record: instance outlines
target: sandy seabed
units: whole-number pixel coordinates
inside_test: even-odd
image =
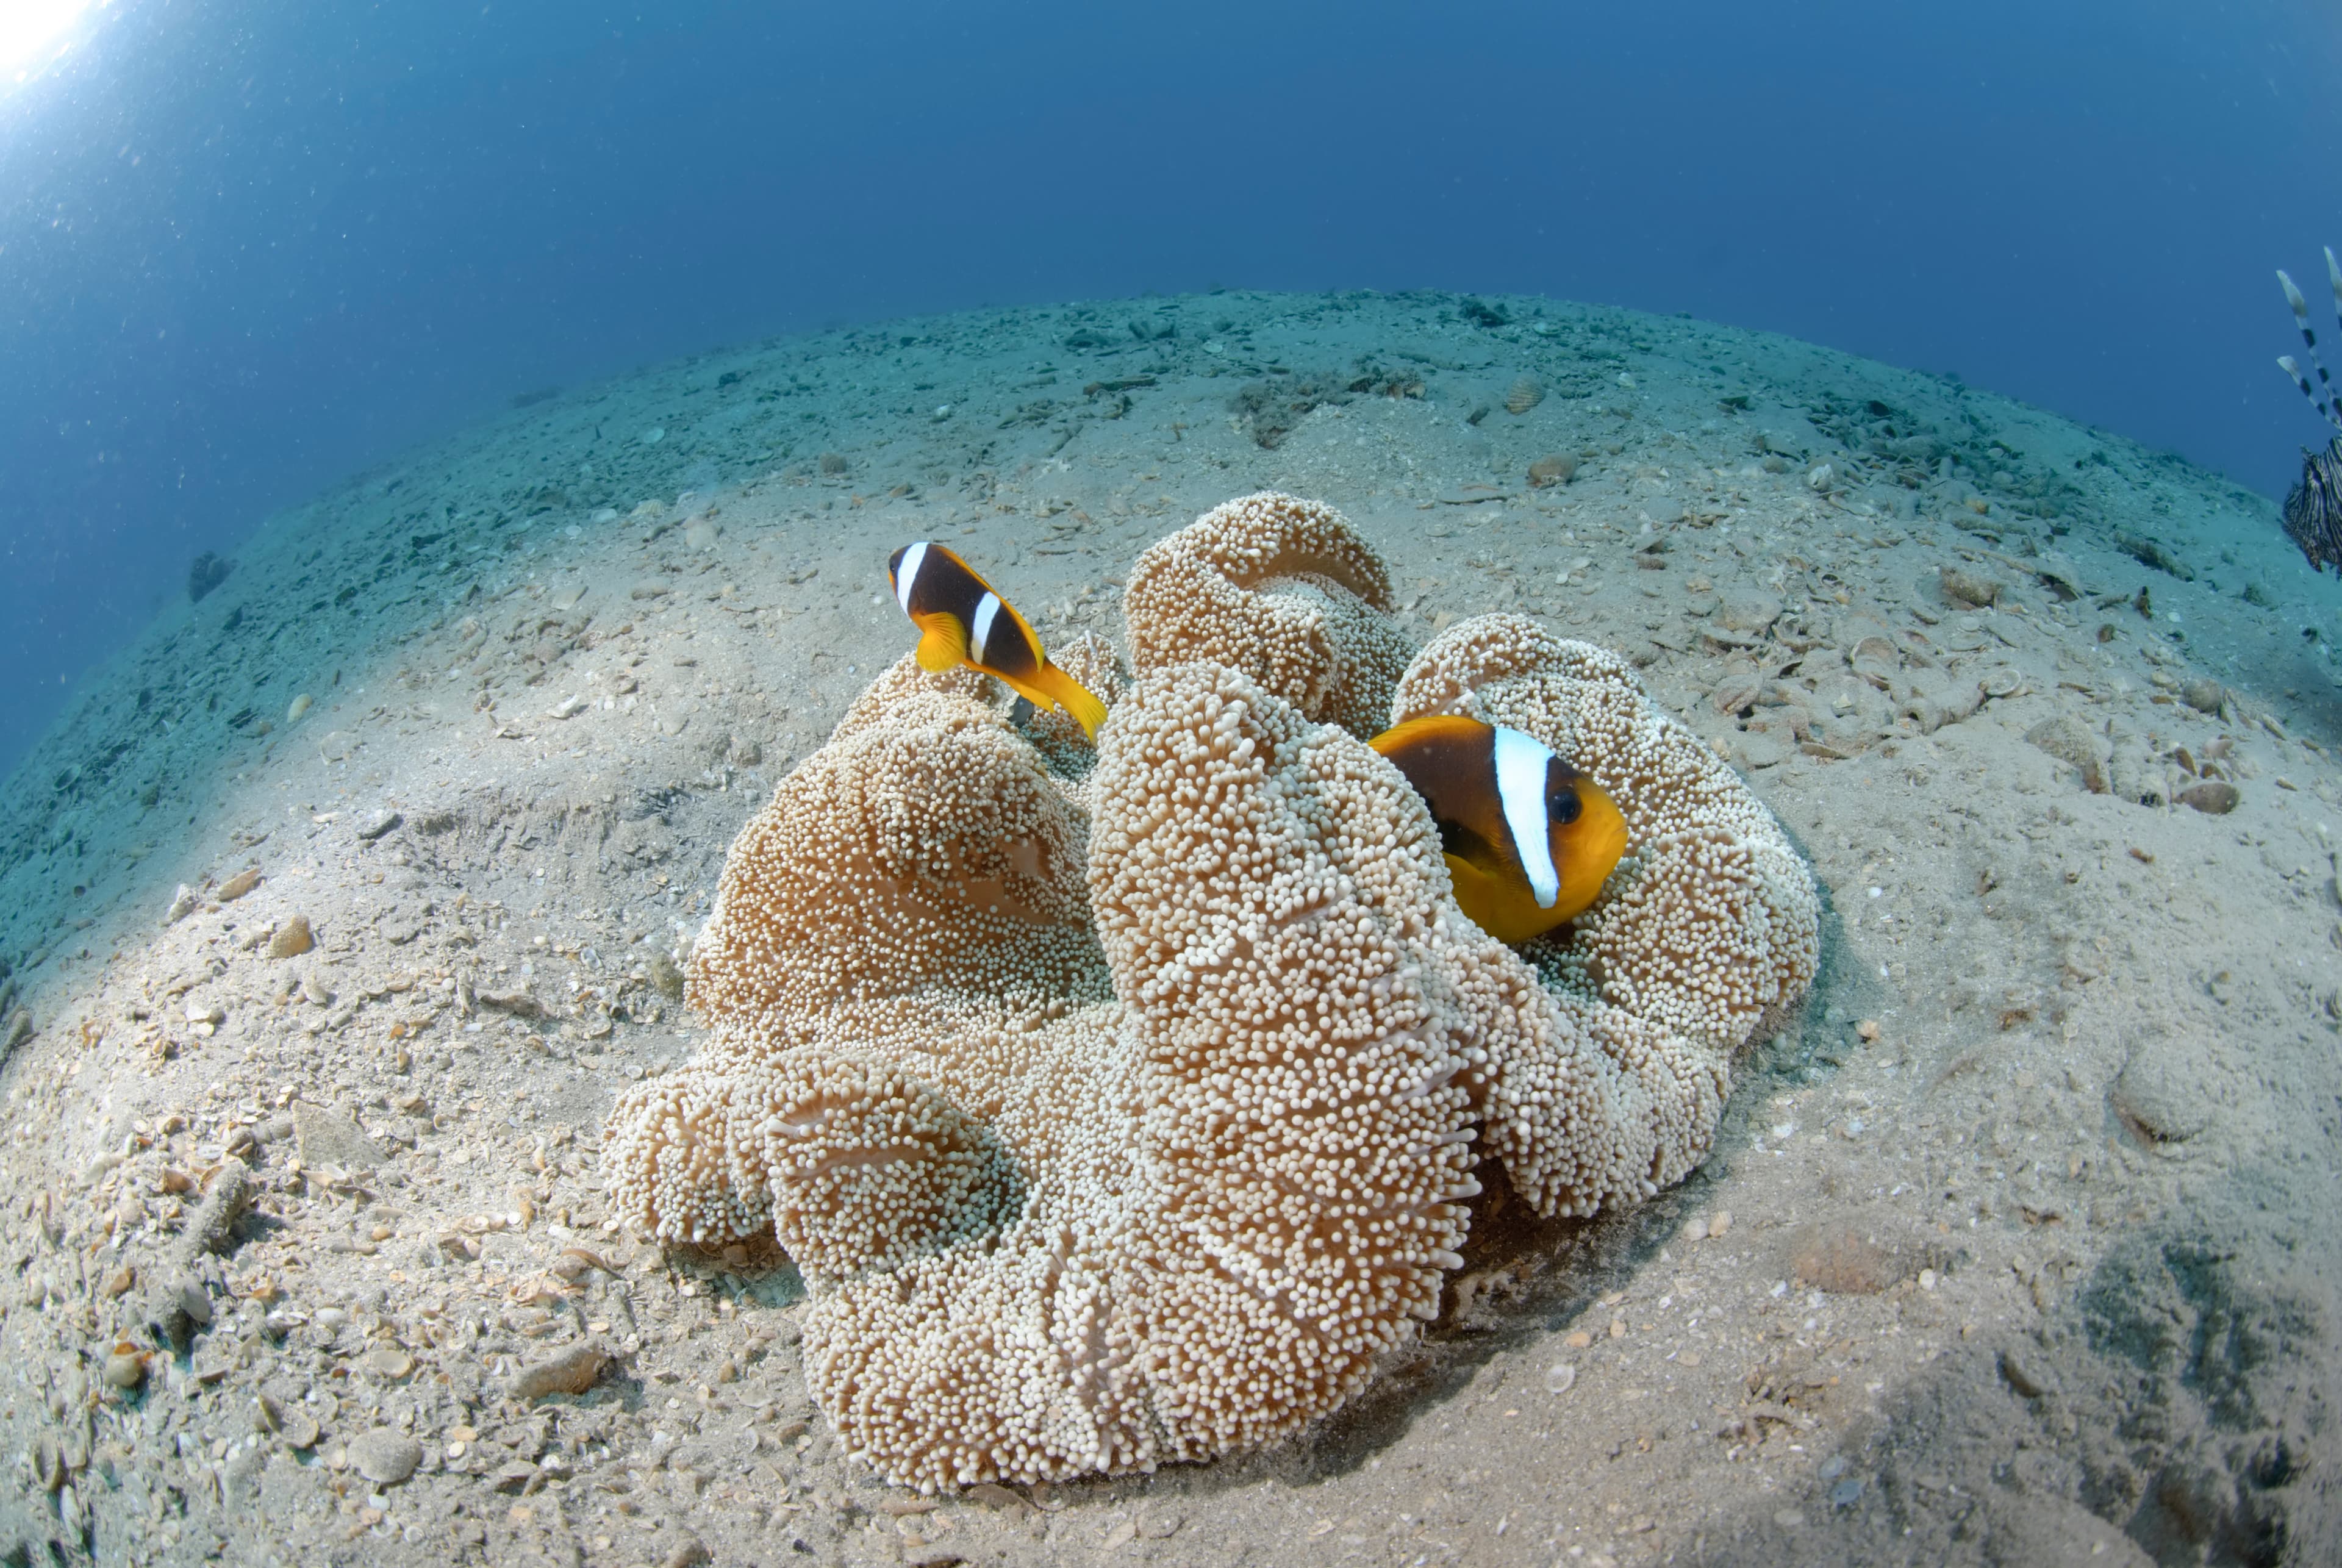
[[[0,1293],[0,1547],[11,1562],[950,1563],[2328,1563],[2342,1555],[2335,1310],[2342,1097],[2336,599],[2285,544],[2268,500],[2135,444],[1947,380],[1706,324],[1529,299],[1230,294],[922,319],[712,355],[541,400],[267,522],[216,593],[168,614],[95,676],[0,795],[0,1036],[9,1043]],[[1138,550],[1227,497],[1273,486],[1340,507],[1389,562],[1411,636],[1499,608],[1630,654],[1655,698],[1719,746],[1799,841],[1825,890],[1823,970],[1800,1016],[1746,1058],[1713,1154],[1690,1180],[1634,1211],[1573,1224],[1484,1213],[1441,1320],[1349,1409],[1273,1451],[1142,1477],[921,1501],[843,1463],[799,1373],[795,1271],[771,1249],[666,1253],[616,1226],[597,1185],[598,1128],[615,1092],[694,1049],[677,975],[736,829],[912,637],[886,593],[886,552],[916,537],[952,543],[1056,642],[1086,628],[1119,639],[1119,583]],[[512,1378],[583,1342],[620,1353],[588,1393],[516,1400]],[[251,1206],[215,1226],[224,1174]]]

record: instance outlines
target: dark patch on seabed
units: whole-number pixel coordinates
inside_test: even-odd
[[[1763,1564],[2120,1562],[2126,1546],[2164,1568],[2208,1563],[2247,1568],[2327,1562],[2327,1549],[2342,1537],[2342,1481],[2330,1463],[2342,1378],[2334,1350],[2333,1246],[2321,1240],[2324,1264],[2251,1238],[2251,1226],[2175,1218],[2119,1243],[2087,1277],[2071,1303],[2028,1333],[1976,1336],[1898,1394],[1877,1422],[1851,1428],[1816,1471],[1818,1483],[1798,1509],[1714,1523],[1699,1562]]]

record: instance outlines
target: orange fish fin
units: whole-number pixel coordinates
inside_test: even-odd
[[[1045,663],[1036,678],[1036,684],[1049,695],[1056,704],[1073,716],[1083,727],[1086,735],[1094,742],[1106,716],[1106,708],[1101,700],[1060,667]]]
[[[950,670],[966,660],[968,648],[966,630],[954,615],[932,612],[914,618],[924,633],[916,651],[916,660],[923,669],[932,674],[939,674]]]
[[[1106,711],[1096,697],[1056,666],[1045,664],[1029,678],[1017,678],[986,666],[987,671],[1042,711],[1063,709],[1083,724],[1086,733],[1094,740],[1096,724],[1102,724]],[[1084,706],[1091,710],[1089,716],[1085,716]]]
[[[1510,946],[1525,943],[1563,923],[1553,911],[1540,909],[1518,874],[1495,874],[1452,852],[1445,855],[1456,903],[1466,917],[1495,939]]]
[[[1047,692],[1036,686],[1027,680],[1007,674],[989,666],[978,665],[986,674],[991,674],[1039,710],[1046,712],[1056,705],[1056,701]]]
[[[1409,719],[1374,736],[1367,744],[1385,757],[1393,756],[1413,743],[1436,737],[1450,737],[1485,734],[1490,727],[1480,721],[1456,714],[1429,714]]]

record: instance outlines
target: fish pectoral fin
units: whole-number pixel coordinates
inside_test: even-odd
[[[966,632],[955,616],[933,614],[916,618],[924,633],[916,651],[916,661],[923,669],[932,674],[939,674],[950,670],[966,661],[968,650]]]
[[[1450,863],[1468,865],[1479,877],[1493,880],[1509,877],[1526,884],[1516,865],[1486,834],[1468,824],[1451,817],[1436,818],[1445,855]]]
[[[1501,889],[1500,881],[1485,867],[1451,850],[1442,855],[1450,874],[1451,882],[1459,903],[1480,903],[1497,895]]]
[[[1528,887],[1516,873],[1507,875],[1494,874],[1450,852],[1445,857],[1452,879],[1456,904],[1465,915],[1487,934],[1508,945],[1519,945],[1563,924],[1553,912],[1538,908]]]

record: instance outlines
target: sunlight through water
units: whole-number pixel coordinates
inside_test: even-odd
[[[44,52],[55,46],[77,17],[90,6],[90,0],[0,0],[0,72],[21,73],[35,65]]]

